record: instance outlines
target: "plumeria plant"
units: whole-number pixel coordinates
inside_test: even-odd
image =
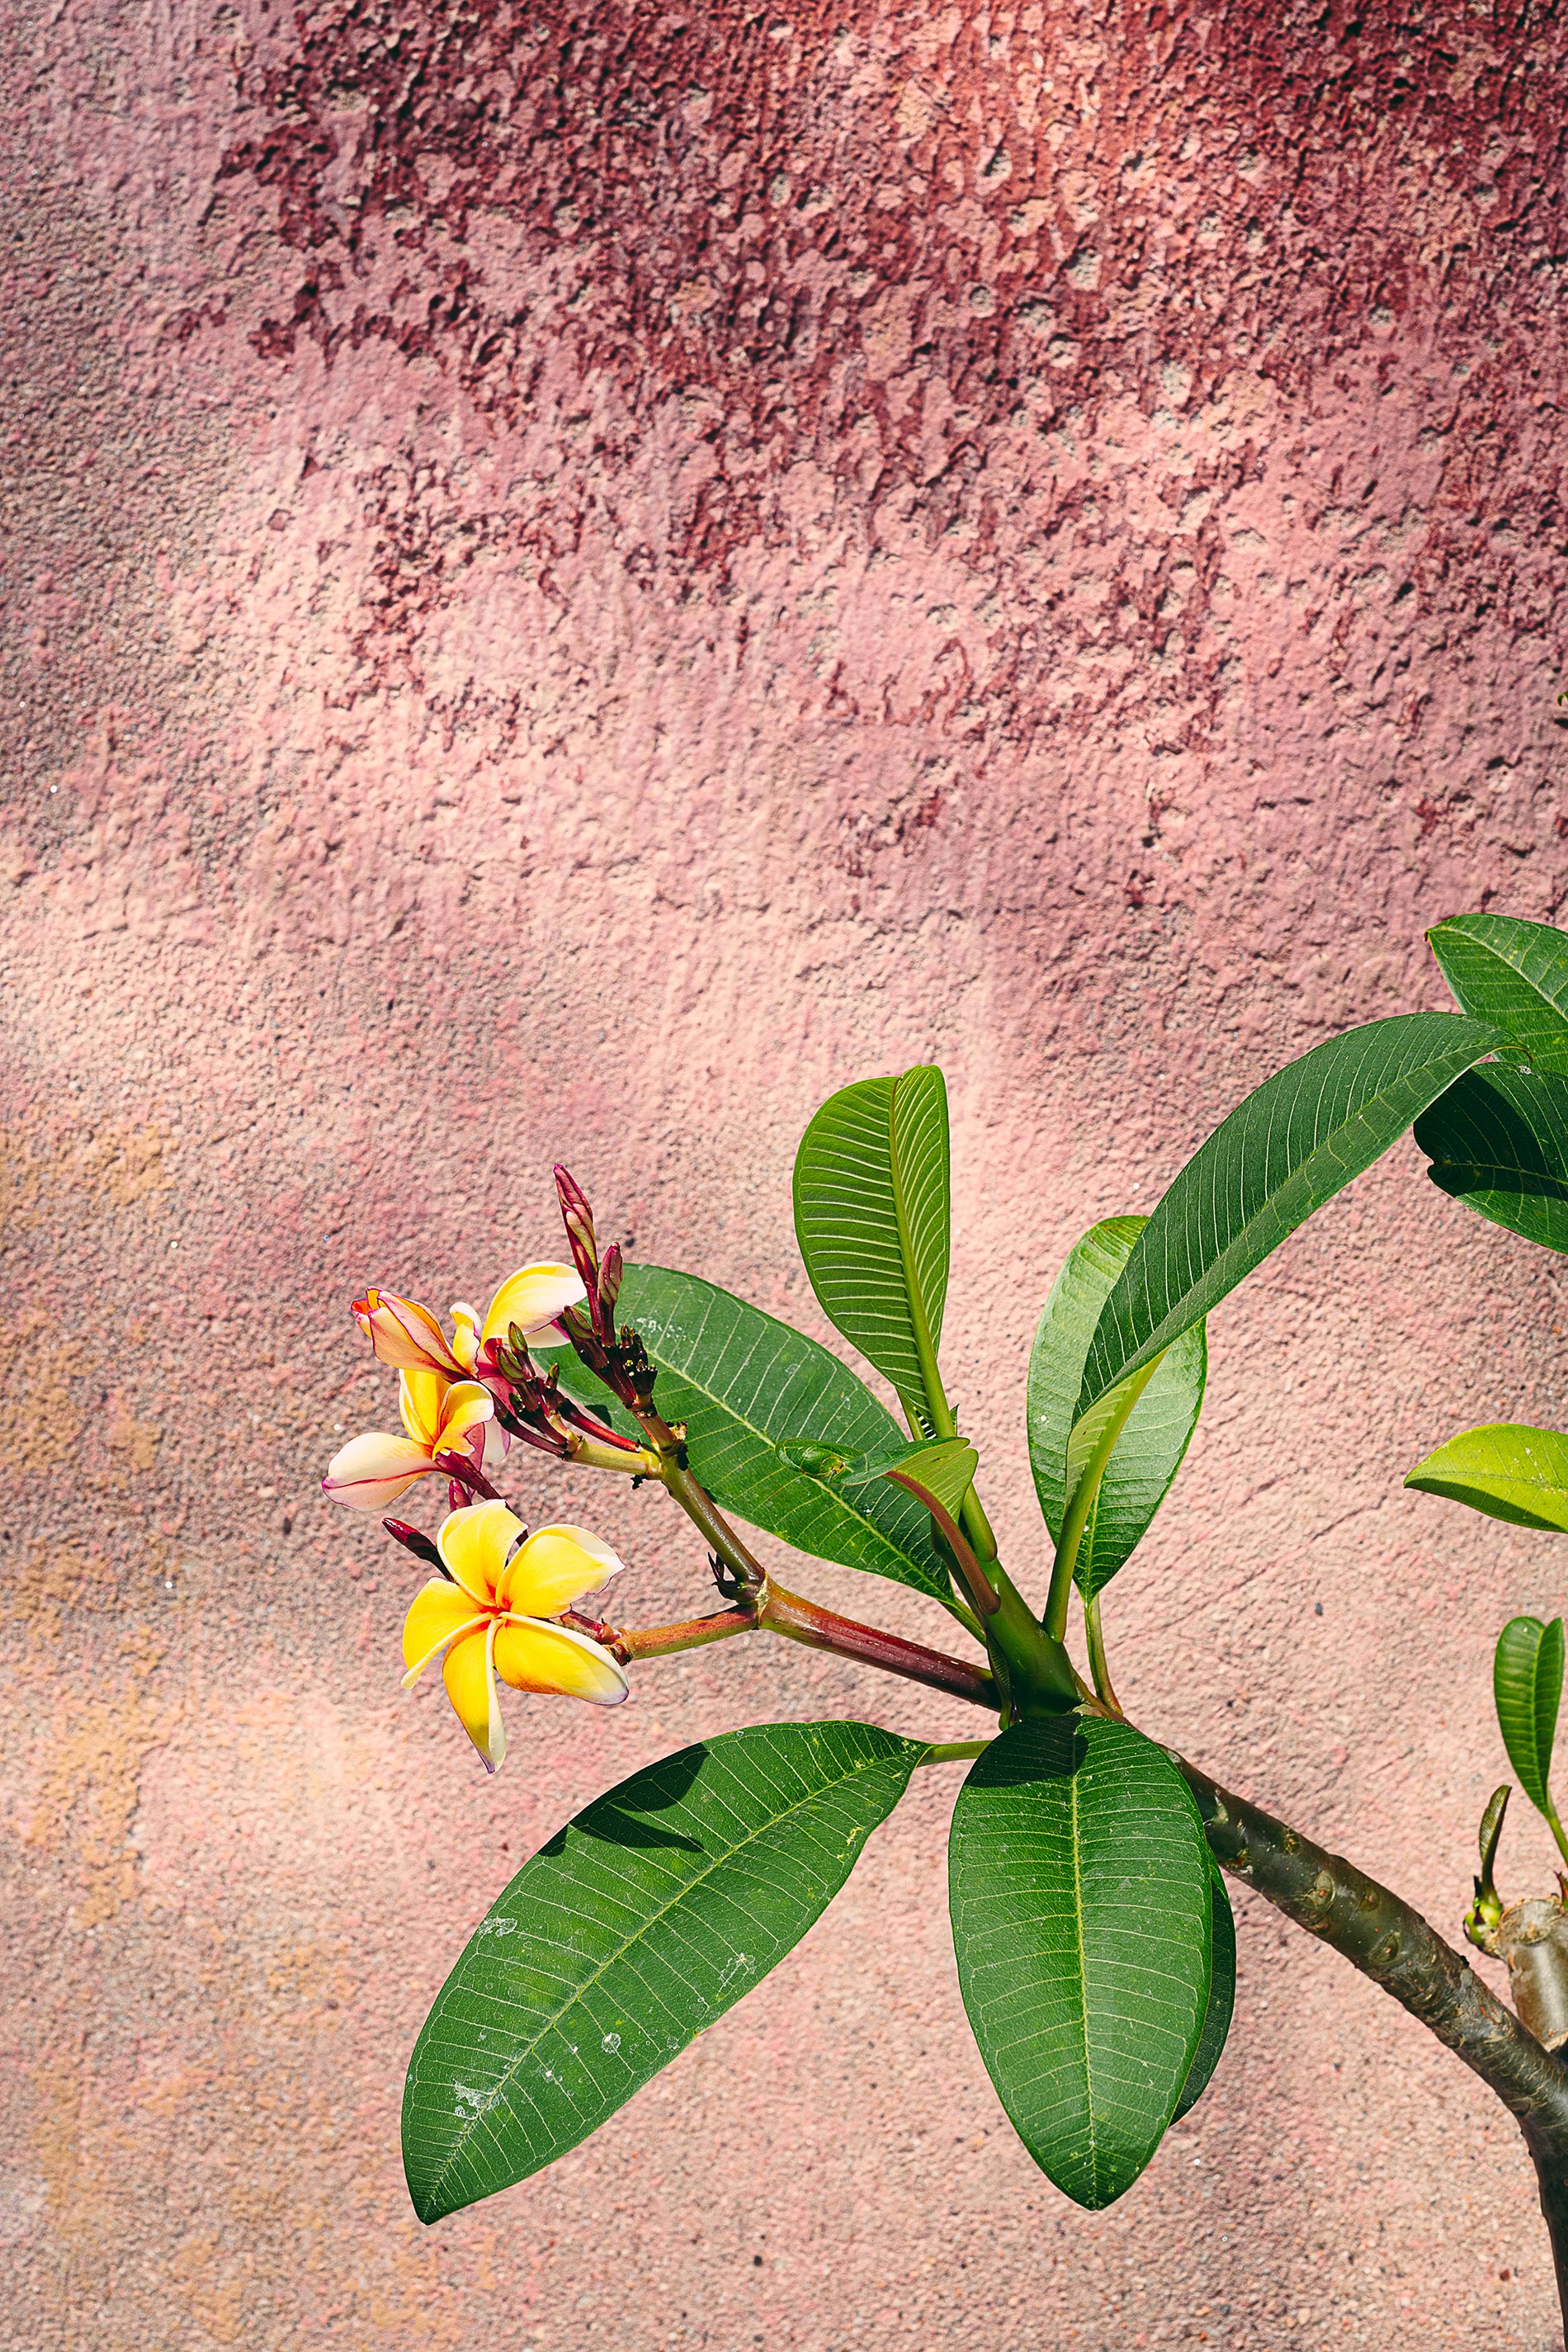
[[[1101,1596],[1139,1545],[1182,1464],[1205,1394],[1207,1316],[1290,1233],[1415,1124],[1438,1182],[1499,1222],[1568,1248],[1568,941],[1542,926],[1462,917],[1430,934],[1460,1009],[1395,1015],[1332,1037],[1273,1076],[1217,1127],[1148,1216],[1102,1220],[1072,1248],[1043,1307],[1027,1376],[1027,1442],[1046,1533],[1039,1578],[1003,1563],[940,1365],[951,1244],[946,1087],[934,1067],[848,1086],[811,1120],[795,1165],[795,1224],[808,1278],[827,1318],[897,1398],[903,1423],[837,1354],[705,1279],[601,1252],[590,1203],[564,1169],[555,1174],[571,1263],[531,1265],[502,1284],[483,1317],[369,1289],[352,1310],[380,1360],[400,1374],[403,1433],[356,1436],[330,1465],[326,1493],[363,1511],[444,1493],[448,1509],[434,1535],[388,1515],[386,1531],[427,1570],[403,1626],[406,1682],[438,1664],[458,1723],[489,1770],[505,1756],[504,1690],[616,1705],[661,1656],[736,1638],[780,1635],[964,1700],[982,1719],[973,1740],[923,1742],[858,1721],[757,1724],[688,1748],[622,1781],[555,1834],[492,1904],[437,1998],[407,2070],[403,2149],[415,2209],[428,2222],[523,2179],[581,2141],[784,1956],[824,1910],[918,1769],[966,1765],[952,1820],[948,1892],[960,1986],[982,2055],[1016,2131],[1051,2180],[1089,2210],[1121,2197],[1210,2080],[1231,2021],[1237,1947],[1222,1872],[1232,1873],[1381,1985],[1489,2084],[1522,2125],[1563,2278],[1568,2273],[1568,2074],[1526,1936],[1491,1885],[1500,1796],[1489,1811],[1470,1939],[1509,1963],[1517,2014],[1396,1895],[1220,1784],[1124,1717],[1108,1667]],[[525,1450],[661,1489],[690,1520],[716,1591],[682,1622],[630,1626],[605,1591],[623,1565],[602,1538],[566,1517],[529,1533],[500,1489]],[[1498,1467],[1500,1436],[1544,1446],[1551,1433],[1487,1431],[1453,1442],[1410,1479],[1528,1525],[1568,1528],[1568,1439],[1523,1469]],[[940,1648],[825,1609],[766,1570],[743,1529],[921,1593],[947,1625]],[[1556,1828],[1545,1777],[1563,1668],[1562,1627],[1515,1622],[1498,1690],[1518,1778]],[[1068,1645],[1079,1612],[1087,1676]]]

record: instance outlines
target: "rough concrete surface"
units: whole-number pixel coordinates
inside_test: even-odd
[[[956,1774],[926,1773],[805,1946],[585,2147],[523,2187],[426,2232],[406,2207],[396,2143],[403,2060],[459,1941],[528,1851],[608,1780],[692,1737],[762,1717],[850,1713],[955,1738],[963,1710],[805,1654],[745,1643],[644,1671],[618,1715],[513,1702],[511,1759],[487,1782],[436,1692],[399,1696],[396,1633],[414,1573],[315,1489],[326,1455],[392,1409],[343,1309],[367,1279],[446,1303],[554,1248],[547,1169],[565,1157],[637,1255],[697,1268],[822,1331],[791,1242],[787,1176],[801,1128],[836,1084],[934,1055],[950,1075],[959,1218],[948,1351],[1009,1559],[1039,1583],[1020,1410],[1031,1324],[1066,1245],[1096,1215],[1147,1206],[1215,1118],[1279,1061],[1350,1022],[1444,999],[1419,934],[1465,906],[1552,917],[1568,886],[1562,737],[1564,55],[1551,5],[784,0],[778,4],[15,0],[5,23],[2,1204],[4,2130],[0,2291],[18,2352],[243,2346],[850,2352],[1559,2344],[1527,2161],[1502,2110],[1379,1993],[1246,1897],[1237,2025],[1211,2091],[1121,2206],[1091,2220],[1057,2196],[1015,2143],[963,2027],[947,1936],[942,1832]],[[1139,1717],[1458,1927],[1479,1806],[1500,1773],[1487,1661],[1503,1615],[1563,1603],[1562,1552],[1399,1489],[1405,1467],[1465,1422],[1562,1413],[1560,1270],[1437,1196],[1408,1143],[1315,1221],[1215,1318],[1206,1420],[1163,1521],[1107,1603],[1118,1678]],[[630,1555],[622,1607],[649,1622],[690,1601],[701,1562],[667,1507],[540,1468],[517,1481],[528,1509],[590,1517]],[[934,1636],[922,1602],[839,1571],[800,1570],[808,1590]],[[1505,1885],[1549,1884],[1546,1839],[1521,1822],[1504,1846]]]

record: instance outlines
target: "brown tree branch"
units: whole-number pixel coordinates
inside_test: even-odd
[[[1410,1906],[1351,1864],[1224,1789],[1185,1759],[1176,1759],[1197,1801],[1211,1849],[1223,1866],[1381,1986],[1479,2075],[1519,2119],[1528,2139],[1557,2150],[1568,2163],[1568,2065],[1543,2048],[1468,1965]]]
[[[1536,2171],[1541,2206],[1551,2241],[1565,2336],[1568,2342],[1568,2063],[1544,2048],[1468,1965],[1408,1904],[1355,1867],[1226,1790],[1184,1759],[1174,1757],[1195,1798],[1212,1852],[1223,1866],[1388,1992],[1484,2082],[1518,2119]]]

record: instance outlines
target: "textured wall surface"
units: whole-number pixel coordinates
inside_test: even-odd
[[[513,1705],[511,1760],[487,1782],[436,1692],[397,1693],[405,1569],[314,1486],[332,1446],[393,1410],[342,1310],[366,1279],[446,1303],[554,1248],[547,1166],[567,1157],[637,1255],[700,1268],[820,1330],[790,1238],[787,1173],[808,1113],[836,1084],[934,1054],[950,1073],[961,1224],[949,1320],[952,1381],[1016,1572],[1040,1572],[1020,1418],[1031,1322],[1064,1247],[1096,1215],[1148,1205],[1212,1120],[1280,1059],[1349,1022],[1443,999],[1419,933],[1461,906],[1552,917],[1568,890],[1558,686],[1564,604],[1563,42],[1549,5],[779,0],[777,6],[363,0],[15,0],[4,26],[4,766],[0,770],[0,1327],[3,2071],[0,2273],[8,2341],[29,2352],[346,2347],[829,2352],[1558,2344],[1528,2165],[1502,2110],[1381,1996],[1245,1897],[1238,2023],[1211,2092],[1120,2207],[1086,2220],[1022,2156],[960,2024],[940,1840],[955,1775],[929,1773],[791,1960],[586,2147],[523,2188],[426,2233],[406,2209],[395,2137],[404,2056],[458,1941],[529,1850],[607,1780],[689,1738],[757,1717],[847,1713],[960,1737],[963,1710],[799,1653],[743,1643],[646,1671],[618,1716]],[[1107,1607],[1118,1679],[1139,1717],[1458,1926],[1478,1811],[1501,1765],[1486,1701],[1489,1638],[1505,1612],[1562,1604],[1562,1552],[1399,1491],[1407,1464],[1465,1421],[1562,1412],[1560,1273],[1436,1195],[1405,1144],[1215,1317],[1207,1416],[1165,1518]],[[569,1493],[633,1558],[621,1608],[647,1622],[688,1602],[701,1563],[658,1498]],[[932,1634],[918,1599],[803,1570],[809,1590]],[[1521,1824],[1506,1883],[1547,1882],[1546,1841]],[[546,1466],[518,1482],[536,1517],[564,1503]]]

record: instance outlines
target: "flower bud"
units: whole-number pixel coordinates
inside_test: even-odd
[[[585,1194],[567,1170],[557,1164],[553,1171],[563,1221],[577,1269],[591,1299],[595,1295],[598,1273],[598,1254],[592,1210]]]
[[[387,1517],[383,1522],[384,1531],[406,1549],[416,1558],[437,1570],[444,1577],[447,1574],[435,1542],[420,1530],[407,1523]]]
[[[377,1360],[397,1370],[436,1371],[449,1379],[461,1377],[464,1370],[436,1318],[423,1305],[372,1287],[352,1303],[351,1311],[373,1346]]]

